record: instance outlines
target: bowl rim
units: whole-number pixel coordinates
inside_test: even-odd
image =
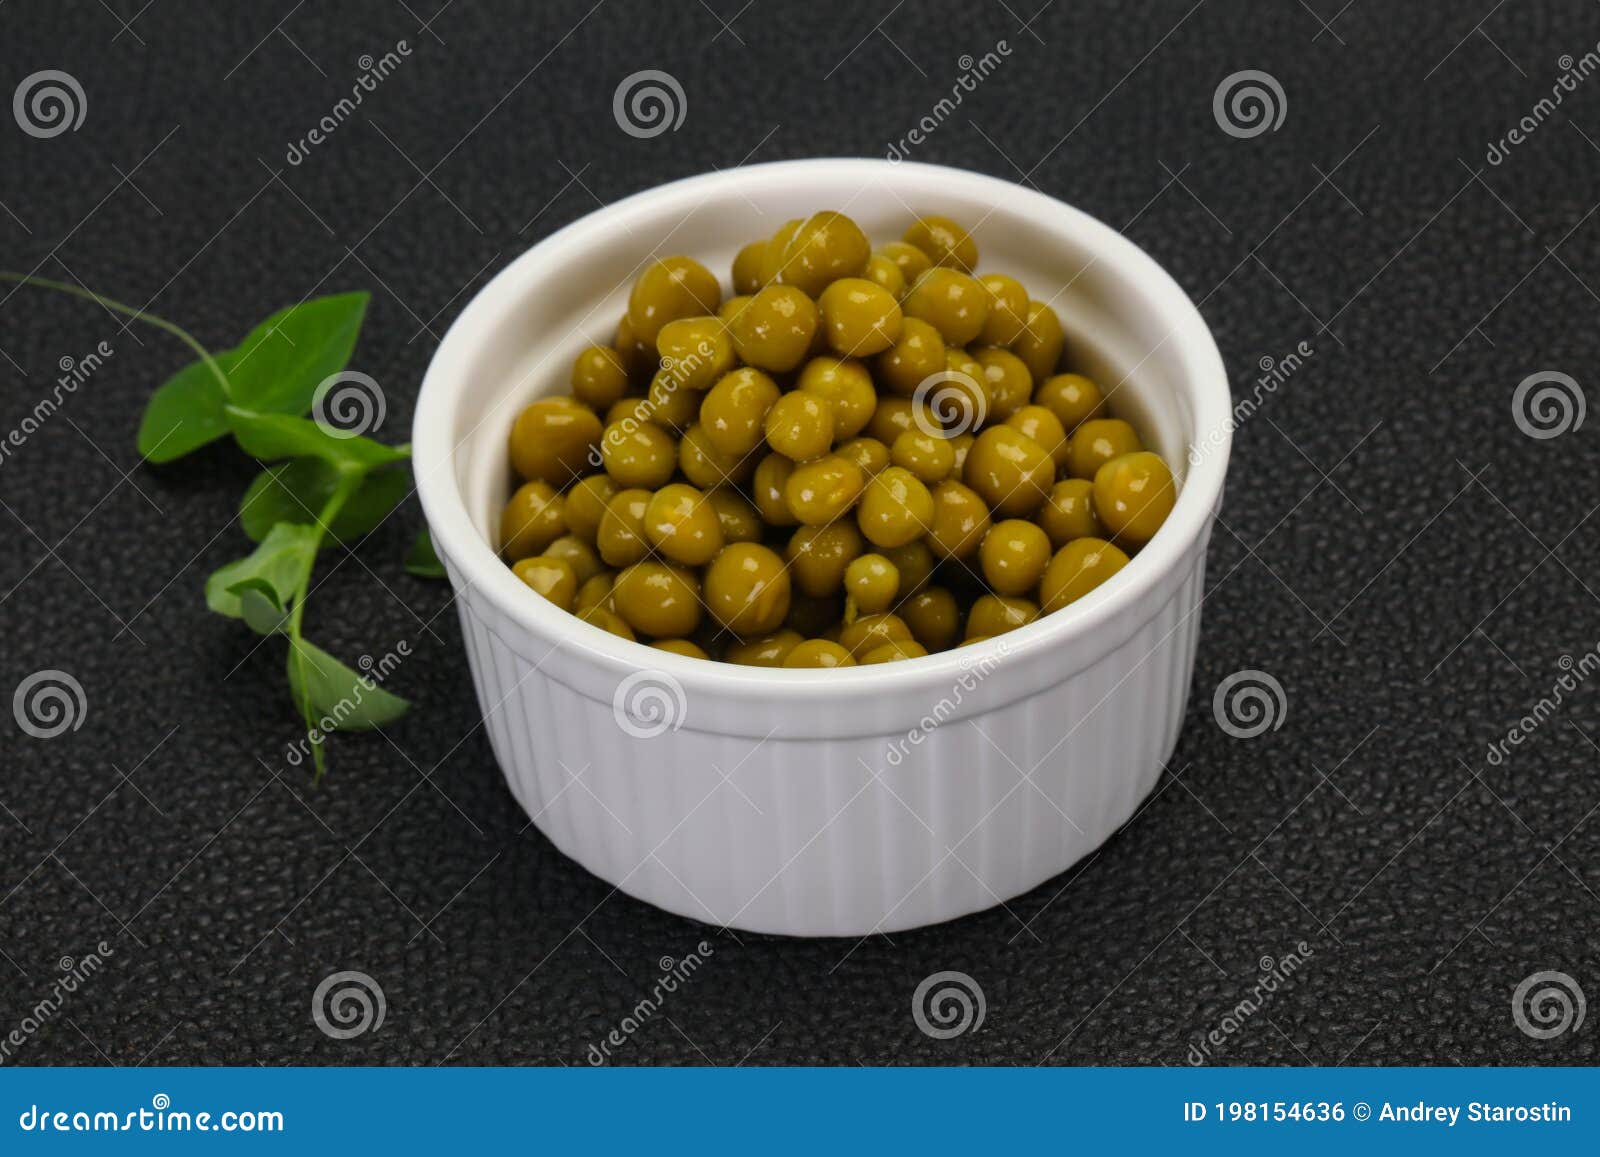
[[[480,593],[503,617],[552,647],[583,656],[616,673],[648,671],[669,676],[689,693],[713,694],[723,699],[768,699],[779,690],[808,702],[946,686],[985,664],[1011,663],[1070,644],[1131,613],[1203,543],[1222,492],[1233,437],[1232,398],[1220,352],[1198,309],[1174,279],[1141,247],[1099,219],[1048,195],[987,174],[929,163],[854,157],[823,157],[770,162],[691,176],[641,191],[587,214],[540,241],[507,265],[467,302],[445,333],[426,370],[414,410],[412,452],[416,490],[438,551],[465,584]],[[454,469],[455,408],[473,350],[526,292],[595,241],[610,239],[630,217],[690,211],[716,196],[753,198],[776,185],[791,187],[813,173],[833,181],[889,179],[900,173],[1000,203],[1027,216],[1052,218],[1125,283],[1137,287],[1170,327],[1159,345],[1171,344],[1185,370],[1174,384],[1193,406],[1193,439],[1210,438],[1206,453],[1191,461],[1172,513],[1160,530],[1114,578],[1068,606],[1006,634],[978,643],[895,663],[814,670],[754,667],[690,658],[612,635],[539,598],[528,598],[528,591],[475,528]]]

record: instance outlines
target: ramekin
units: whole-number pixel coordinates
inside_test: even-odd
[[[522,254],[472,299],[448,331],[429,367],[415,411],[414,468],[427,522],[456,594],[469,663],[492,748],[516,799],[559,850],[620,890],[668,911],[712,924],[766,933],[857,936],[936,923],[999,904],[1064,871],[1123,825],[1157,781],[1182,722],[1199,626],[1206,544],[1223,488],[1231,428],[1229,387],[1214,339],[1184,292],[1149,256],[1113,229],[1052,198],[994,178],[940,166],[861,159],[813,159],[744,167],[674,182],[593,212]],[[567,391],[570,363],[581,347],[609,339],[636,273],[651,257],[683,252],[725,271],[739,245],[822,207],[850,213],[875,240],[897,236],[916,212],[938,212],[972,225],[985,269],[1011,273],[1058,310],[1067,333],[1069,362],[1109,387],[1112,412],[1130,418],[1175,468],[1181,487],[1170,520],[1118,576],[1068,608],[985,643],[895,664],[826,671],[758,669],[692,659],[647,648],[592,627],[529,592],[494,552],[498,511],[512,487],[506,435],[516,411],[537,395]]]

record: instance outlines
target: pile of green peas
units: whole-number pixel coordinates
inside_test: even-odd
[[[914,658],[1011,631],[1076,600],[1115,575],[1160,528],[1176,501],[1173,475],[1127,421],[1109,416],[1101,388],[1083,374],[1062,371],[1064,335],[1057,314],[1008,275],[977,273],[977,244],[954,220],[929,215],[877,250],[849,216],[823,210],[743,247],[733,261],[731,298],[709,269],[685,255],[653,260],[638,278],[612,342],[583,349],[573,364],[569,394],[537,400],[520,412],[510,432],[510,461],[522,481],[503,511],[499,544],[517,576],[537,594],[603,630],[681,655],[759,666],[836,667]]]

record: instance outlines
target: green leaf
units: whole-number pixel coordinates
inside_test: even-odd
[[[156,463],[169,462],[227,434],[229,429],[224,411],[227,401],[221,385],[208,367],[198,360],[186,366],[156,390],[147,403],[137,436],[138,451],[146,460]],[[223,354],[216,359],[226,374],[230,354]]]
[[[235,584],[228,591],[239,598],[242,618],[253,630],[262,635],[275,634],[283,628],[287,614],[277,592],[267,580],[255,576]]]
[[[293,523],[278,523],[250,555],[220,568],[207,579],[205,592],[208,605],[214,612],[235,618],[244,617],[239,595],[232,588],[250,579],[260,578],[275,593],[280,606],[288,606],[302,578],[314,558],[318,534],[314,527]]]
[[[297,458],[266,468],[253,481],[241,501],[239,512],[242,528],[253,541],[261,541],[278,521],[313,524],[332,496],[341,476],[337,470],[321,459]],[[398,464],[374,470],[348,498],[327,529],[332,541],[350,543],[375,529],[410,492],[410,472]]]
[[[290,415],[260,413],[230,405],[224,410],[237,442],[246,452],[264,461],[295,457],[315,457],[344,472],[361,472],[409,458],[409,450],[404,447],[392,447],[361,436],[341,436],[326,429],[314,421]]]
[[[409,708],[408,701],[383,689],[373,678],[358,673],[331,655],[303,639],[291,639],[288,660],[288,674],[291,690],[309,721],[322,731],[343,730],[366,730],[393,722]]]
[[[154,393],[147,404],[138,435],[138,450],[149,462],[167,463],[219,438],[230,429],[224,410],[229,401],[256,412],[303,415],[309,411],[318,385],[346,366],[360,330],[369,296],[363,292],[316,298],[277,312],[253,329],[238,346],[215,355],[216,363],[230,383],[227,394],[208,366],[198,360],[185,366]]]
[[[446,572],[434,549],[429,530],[425,527],[418,535],[404,562],[404,569],[415,576],[426,578],[446,578]]]
[[[413,490],[411,470],[405,464],[396,464],[377,468],[367,475],[358,489],[346,502],[329,529],[343,542],[352,541],[376,529]]]
[[[347,365],[359,334],[370,294],[359,292],[317,298],[280,310],[255,327],[232,353],[232,364],[226,368],[234,404],[256,411],[300,415],[309,412],[317,385]]]

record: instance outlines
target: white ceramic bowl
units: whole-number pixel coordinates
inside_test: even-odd
[[[593,212],[520,256],[468,304],[442,341],[421,388],[414,425],[415,471],[427,521],[456,593],[472,673],[494,752],[516,798],[556,847],[620,890],[679,915],[742,929],[798,935],[860,935],[936,923],[1009,900],[1068,868],[1124,824],[1154,785],[1181,727],[1198,631],[1205,549],[1226,472],[1231,403],[1222,363],[1206,325],[1181,289],[1151,258],[1111,228],[1051,198],[993,178],[943,167],[862,159],[816,159],[746,167],[678,181]],[[1181,492],[1166,526],[1115,579],[1061,611],[987,643],[893,664],[827,671],[760,669],[689,659],[626,641],[584,623],[529,592],[494,552],[498,512],[511,488],[506,435],[517,410],[539,394],[566,392],[571,359],[586,345],[608,340],[639,268],[652,257],[685,252],[724,272],[740,244],[823,207],[848,212],[878,241],[898,236],[915,212],[938,212],[973,225],[984,268],[1012,274],[1057,309],[1067,333],[1069,362],[1111,388],[1111,410],[1132,420],[1178,472]]]

